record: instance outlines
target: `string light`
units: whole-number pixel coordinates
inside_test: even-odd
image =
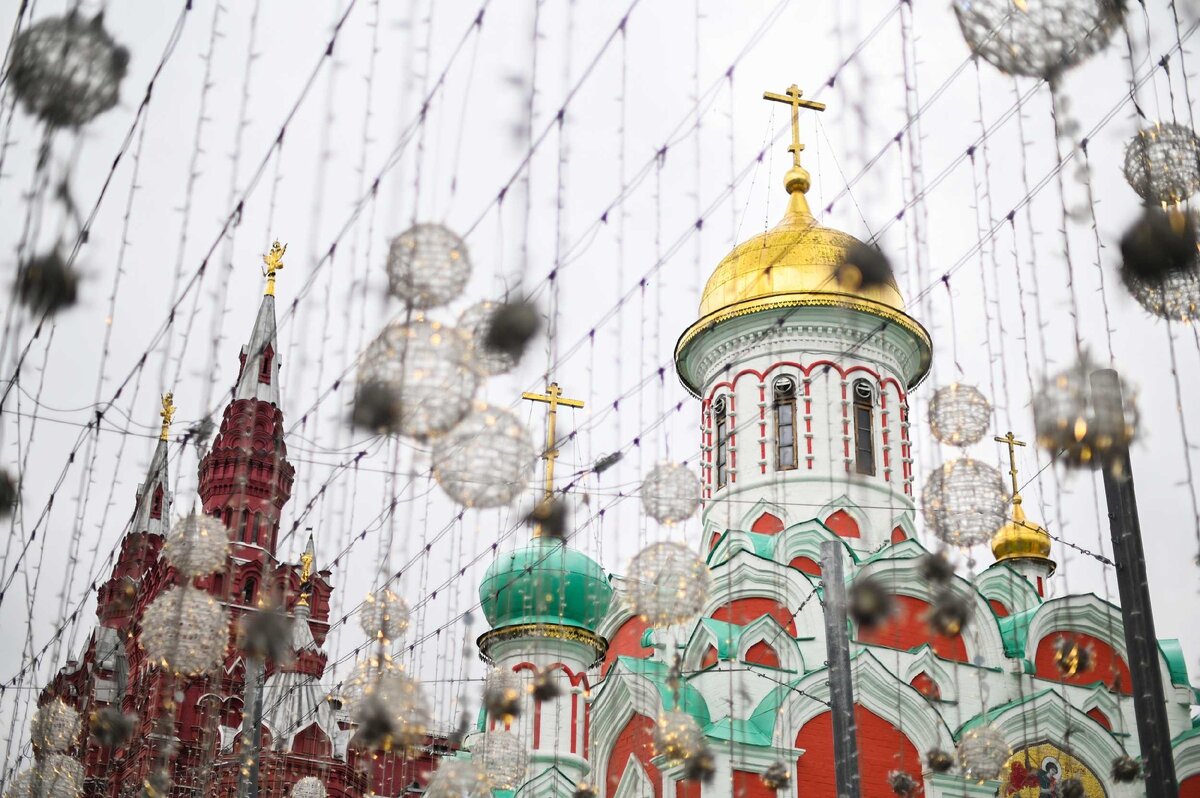
[[[663,463],[654,467],[642,482],[640,493],[644,512],[658,522],[669,526],[690,518],[699,506],[701,487],[699,478],[686,466],[674,463]]]
[[[359,611],[359,624],[369,639],[390,642],[400,639],[407,630],[410,622],[410,614],[408,606],[404,599],[394,593],[389,589],[385,588],[375,593],[367,595]]]
[[[495,376],[506,373],[515,366],[519,358],[511,352],[488,345],[494,330],[494,323],[505,306],[499,303],[488,300],[484,300],[468,307],[460,314],[456,326],[470,337],[470,359],[475,368],[484,376]]]
[[[1168,206],[1177,205],[1194,195],[1200,188],[1200,141],[1192,130],[1181,125],[1170,123],[1158,123],[1140,131],[1127,143],[1123,166],[1124,175],[1128,183],[1140,197],[1152,204]]]
[[[954,383],[936,390],[928,408],[929,422],[933,436],[942,443],[957,446],[968,446],[978,442],[985,434],[991,421],[992,409],[990,403],[976,387],[958,383]]]
[[[507,505],[526,487],[537,453],[531,441],[530,433],[514,414],[504,409],[477,402],[464,420],[445,437],[433,471],[436,480],[450,498],[466,507],[489,508]]]
[[[679,543],[659,542],[646,547],[633,558],[625,574],[629,600],[635,612],[654,627],[664,627],[689,621],[701,612],[707,600],[711,578],[706,564],[687,547]]]
[[[999,471],[993,467],[970,458],[962,458],[946,462],[930,474],[923,489],[921,498],[923,515],[930,529],[939,539],[948,544],[966,548],[987,542],[1005,522],[1008,504],[1003,477]]]
[[[465,245],[457,234],[440,224],[421,223],[414,226],[391,240],[387,261],[387,269],[390,293],[414,309],[423,310],[444,305],[460,295],[470,276],[471,266]]]
[[[962,775],[967,779],[980,783],[998,778],[1012,753],[1011,749],[1001,732],[992,725],[982,725],[971,729],[963,734],[957,748],[957,758]]]
[[[187,576],[196,577],[209,575],[225,567],[228,547],[228,532],[223,523],[213,517],[201,514],[192,513],[177,521],[170,529],[163,544],[162,554],[173,567]]]
[[[57,753],[64,752],[73,745],[80,733],[81,719],[79,713],[60,699],[55,698],[37,708],[31,723],[31,740],[36,750],[48,753]]]
[[[1095,368],[1085,354],[1075,364],[1046,379],[1033,400],[1034,421],[1039,445],[1057,455],[1058,461],[1077,467],[1096,465],[1101,461],[1125,451],[1136,437],[1138,417],[1134,395],[1118,380],[1115,392],[1106,381],[1102,386],[1095,386],[1090,378]]]
[[[484,733],[472,744],[472,757],[477,759],[491,789],[496,790],[514,790],[522,784],[528,767],[528,754],[522,741],[512,732],[501,729],[496,729]]]
[[[226,647],[216,641],[227,641],[229,636],[229,620],[225,608],[206,592],[190,585],[176,585],[163,592],[148,605],[142,616],[140,642],[149,657],[178,674],[194,675],[210,671],[223,662]]]

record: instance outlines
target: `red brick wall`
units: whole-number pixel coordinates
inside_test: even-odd
[[[795,637],[796,631],[792,611],[772,599],[764,597],[750,597],[735,600],[718,608],[712,615],[713,619],[739,625],[745,625],[765,615],[771,615]]]
[[[928,643],[940,657],[961,662],[968,662],[965,645],[961,636],[947,637],[933,633],[925,619],[930,610],[930,605],[925,601],[907,596],[894,596],[894,610],[887,620],[870,630],[860,629],[857,638],[862,642],[907,651]]]
[[[1079,632],[1058,632],[1046,636],[1039,641],[1034,660],[1036,674],[1043,678],[1071,684],[1087,685],[1102,681],[1110,687],[1124,694],[1131,694],[1131,680],[1128,666],[1122,657],[1107,643],[1090,635]],[[1054,661],[1055,646],[1059,639],[1073,639],[1082,646],[1091,649],[1093,663],[1090,668],[1070,676],[1064,675]]]
[[[847,513],[843,510],[838,510],[827,518],[824,523],[832,531],[839,536],[847,538],[858,538],[861,536],[859,526],[855,520]]]
[[[781,519],[770,513],[764,513],[752,524],[750,532],[773,535],[783,531],[784,525]]]
[[[641,639],[648,626],[647,622],[643,620],[638,616],[633,616],[623,624],[612,637],[604,660],[601,666],[602,679],[619,656],[630,656],[640,658],[648,657],[652,653],[652,649],[641,646]]]
[[[759,641],[750,647],[747,651],[745,661],[748,663],[778,668],[780,665],[780,660],[777,652],[765,641]]]
[[[776,793],[764,784],[759,774],[734,769],[732,774],[733,788],[733,795],[739,798],[776,798]]]
[[[653,783],[655,798],[662,798],[661,779],[660,772],[650,761],[654,754],[653,747],[653,733],[655,721],[643,715],[634,714],[630,719],[615,741],[607,767],[605,796],[609,798],[614,794],[626,769],[626,765],[631,755],[637,759]]]
[[[889,723],[865,708],[856,705],[855,711],[859,748],[862,797],[867,798],[896,798],[887,781],[888,772],[897,769],[906,771],[919,780],[921,772],[920,756],[915,748],[903,734]],[[807,798],[836,798],[834,770],[832,719],[831,712],[825,712],[809,721],[797,734],[795,746],[805,750],[797,765],[797,785],[799,794]]]
[[[790,561],[789,566],[809,575],[817,576],[821,576],[821,572],[820,565],[812,559],[806,556],[797,556]]]

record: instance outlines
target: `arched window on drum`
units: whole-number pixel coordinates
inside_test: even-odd
[[[773,387],[776,436],[776,469],[781,471],[795,469],[797,465],[796,434],[796,380],[789,376],[782,376],[775,380]]]
[[[871,383],[863,378],[854,382],[852,387],[853,401],[853,418],[855,453],[855,469],[858,474],[871,475],[876,474],[873,419],[875,398],[875,390]]]
[[[727,400],[724,396],[717,398],[713,403],[713,422],[715,433],[715,457],[716,485],[718,489],[723,488],[728,482],[728,475],[729,422]]]

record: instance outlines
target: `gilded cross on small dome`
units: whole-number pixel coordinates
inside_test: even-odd
[[[826,110],[826,104],[802,99],[803,92],[793,83],[783,95],[770,92],[764,92],[763,99],[771,101],[786,103],[791,106],[792,141],[788,149],[793,155],[793,167],[800,168],[800,152],[806,147],[800,142],[799,121],[799,111],[801,107],[819,112]]]
[[[262,256],[265,267],[265,273],[267,280],[265,295],[274,296],[275,292],[275,281],[277,271],[284,268],[283,258],[287,249],[287,244],[281,244],[277,238],[273,243],[269,252]]]
[[[561,387],[555,382],[550,382],[545,395],[528,392],[522,394],[522,399],[548,404],[546,447],[542,455],[545,466],[543,503],[548,504],[553,495],[555,461],[560,453],[556,444],[556,419],[559,406],[575,408],[584,408],[584,403],[580,400],[563,397]],[[539,522],[534,531],[535,537],[541,535],[541,526]]]

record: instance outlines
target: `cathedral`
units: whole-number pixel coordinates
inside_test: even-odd
[[[697,320],[679,337],[674,356],[679,378],[698,403],[703,510],[692,546],[707,563],[712,587],[701,615],[687,624],[654,628],[630,606],[627,579],[560,538],[544,535],[493,560],[478,588],[489,629],[477,639],[480,657],[497,670],[554,681],[558,690],[523,692],[514,715],[481,708],[474,728],[460,740],[431,736],[409,750],[365,753],[353,744],[356,728],[323,681],[334,574],[314,563],[311,545],[299,564],[275,556],[294,475],[284,438],[272,278],[244,350],[234,391],[197,478],[203,513],[223,521],[231,542],[227,569],[195,583],[227,606],[233,619],[222,669],[207,676],[175,680],[139,646],[141,612],[180,577],[158,554],[174,512],[167,474],[170,404],[166,403],[161,440],[142,483],[113,574],[97,590],[97,624],[84,650],[46,687],[40,703],[62,698],[85,717],[111,706],[137,718],[138,729],[121,747],[101,748],[83,731],[70,753],[85,767],[88,798],[155,794],[152,777],[165,768],[172,798],[234,796],[245,760],[246,688],[253,668],[233,643],[238,621],[275,603],[294,619],[288,664],[265,663],[258,794],[283,798],[302,777],[316,776],[335,797],[420,795],[442,762],[468,759],[487,730],[510,728],[529,754],[516,798],[591,795],[607,798],[831,798],[837,795],[821,547],[835,541],[850,585],[869,579],[887,587],[892,611],[874,625],[847,623],[862,795],[1056,797],[1071,779],[1091,798],[1141,795],[1141,784],[1116,780],[1112,763],[1139,751],[1121,609],[1091,593],[1051,596],[1055,569],[1051,537],[1012,496],[1011,519],[991,540],[992,562],[970,578],[950,573],[936,586],[923,570],[933,543],[922,534],[915,507],[910,396],[931,369],[931,341],[891,279],[849,287],[834,275],[857,240],[816,223],[805,197],[811,183],[793,136],[794,167],[785,175],[787,210],[777,226],[740,244],[717,265],[703,292]],[[1200,797],[1200,730],[1190,717],[1198,699],[1177,641],[1158,641],[1180,796]],[[1011,752],[999,778],[980,781],[932,761],[984,725],[1000,730]],[[655,726],[669,712],[685,712],[702,731],[713,762],[704,779],[656,751]],[[969,614],[959,630],[934,630],[929,621],[938,594],[950,593]],[[1063,665],[1067,649],[1087,652],[1086,662]],[[897,773],[912,777],[907,792],[897,788]]]

